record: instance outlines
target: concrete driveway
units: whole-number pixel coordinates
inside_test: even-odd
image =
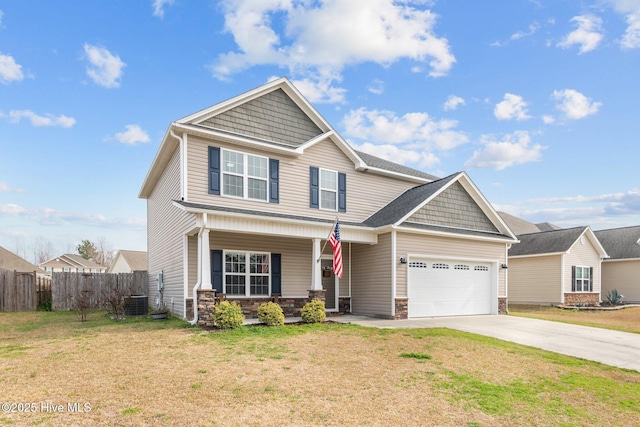
[[[504,315],[442,317],[404,320],[385,320],[359,316],[348,315],[329,318],[337,322],[358,324],[364,326],[383,328],[421,328],[444,327],[496,338],[571,356],[599,362],[608,365],[640,371],[640,334],[629,333],[562,323]]]

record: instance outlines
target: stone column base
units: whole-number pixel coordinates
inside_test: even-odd
[[[594,306],[598,306],[600,303],[600,293],[564,293],[564,305],[575,305]]]
[[[212,328],[215,326],[214,316],[216,299],[215,290],[209,289],[197,289],[198,319],[197,323],[199,327]]]
[[[322,289],[318,289],[320,290],[309,290],[309,301],[315,300],[316,299],[320,300],[324,302],[326,301],[326,290]]]

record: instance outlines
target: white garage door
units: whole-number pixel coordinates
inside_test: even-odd
[[[408,317],[417,317],[446,316],[484,314],[492,314],[492,264],[486,263],[459,261],[449,261],[411,258],[408,264]]]

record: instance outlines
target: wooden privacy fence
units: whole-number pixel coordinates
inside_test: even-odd
[[[39,275],[35,272],[22,272],[0,269],[0,312],[10,312],[36,310],[40,304],[43,304],[51,301],[51,278],[45,276]]]
[[[148,277],[146,271],[136,271],[132,273],[119,273],[115,274],[101,273],[74,273],[56,272],[52,273],[52,310],[70,310],[74,299],[80,296],[82,292],[87,292],[92,301],[98,306],[103,307],[101,301],[104,294],[115,287],[127,295],[148,295]]]

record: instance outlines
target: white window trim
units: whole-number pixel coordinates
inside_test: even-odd
[[[270,298],[272,293],[272,260],[271,253],[266,251],[257,251],[235,250],[230,249],[226,250],[223,250],[223,272],[222,276],[223,282],[223,291],[229,298]],[[232,294],[228,294],[226,288],[226,279],[227,275],[226,266],[226,256],[228,253],[245,254],[245,295]],[[253,254],[267,255],[269,258],[269,274],[268,272],[269,281],[268,292],[264,295],[253,295],[249,292],[251,287],[250,280],[250,276],[264,276],[264,274],[251,274],[249,265],[250,263],[250,255]],[[235,275],[241,275],[234,273],[228,273]]]
[[[577,281],[580,280],[582,281],[581,286],[581,290],[576,290],[572,293],[590,293],[593,291],[584,290],[584,285],[585,281],[584,277],[578,278],[578,269],[581,269],[583,276],[585,269],[589,274],[588,282],[589,284],[589,288],[593,290],[593,277],[591,277],[590,272],[591,267],[587,266],[583,266],[575,265],[575,276],[573,286],[573,288],[577,289]]]
[[[320,210],[324,210],[328,211],[337,212],[338,210],[338,201],[339,173],[334,170],[319,168],[318,177],[318,205]],[[335,175],[336,188],[335,190],[326,188],[323,188],[322,183],[322,171],[332,173]],[[335,196],[335,209],[326,208],[322,206],[322,195],[323,191],[333,192]]]
[[[221,175],[220,188],[220,194],[225,197],[263,202],[269,202],[269,158],[265,156],[257,155],[235,150],[221,148],[220,161],[220,171]],[[224,175],[243,177],[243,195],[242,197],[234,195],[226,194],[224,190]],[[265,178],[248,175],[248,156],[265,159],[267,164],[267,177]],[[242,174],[238,173],[225,171],[224,158],[224,152],[235,153],[243,156],[243,170]],[[253,179],[265,181],[266,195],[265,199],[251,198],[248,196],[249,190],[249,178]]]

